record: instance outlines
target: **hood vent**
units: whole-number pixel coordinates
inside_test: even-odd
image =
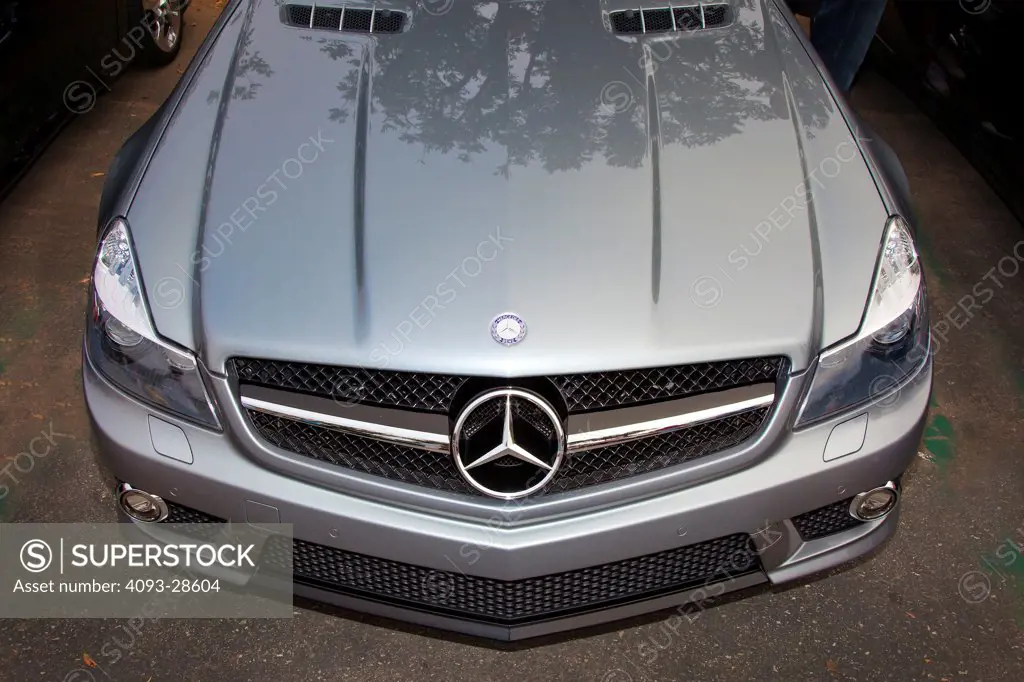
[[[673,6],[659,8],[639,9],[611,12],[609,15],[612,31],[617,34],[627,34],[631,35],[712,29],[727,26],[731,21],[730,7],[726,4],[701,4],[681,7]]]
[[[316,29],[372,34],[385,33],[399,33],[404,29],[406,22],[406,14],[390,10],[349,7],[305,5],[289,4],[286,8],[287,23],[293,26]]]

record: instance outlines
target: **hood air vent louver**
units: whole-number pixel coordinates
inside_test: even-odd
[[[286,8],[286,17],[289,25],[307,28],[372,34],[385,33],[399,33],[404,29],[406,22],[406,14],[391,10],[344,7],[288,4]]]
[[[690,6],[673,6],[657,8],[639,9],[611,12],[609,16],[612,30],[615,34],[640,34],[703,30],[723,27],[729,24],[731,20],[729,4],[702,4]]]

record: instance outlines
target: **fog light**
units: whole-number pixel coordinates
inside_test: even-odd
[[[858,494],[853,500],[850,507],[850,514],[855,518],[862,521],[870,521],[882,518],[894,509],[898,500],[898,490],[894,482],[889,482],[884,486]]]
[[[167,518],[168,510],[166,503],[159,496],[133,488],[127,484],[119,485],[118,502],[122,511],[134,520],[147,523],[159,522]]]

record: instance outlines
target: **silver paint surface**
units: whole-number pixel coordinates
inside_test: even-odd
[[[841,112],[788,19],[771,1],[735,0],[732,26],[665,39],[616,37],[603,25],[601,13],[627,4],[555,0],[547,2],[455,2],[447,13],[433,16],[417,4],[378,3],[410,13],[409,29],[398,35],[358,35],[288,27],[272,2],[236,2],[224,11],[223,28],[189,78],[128,212],[157,329],[165,337],[198,351],[211,372],[223,372],[225,359],[236,354],[372,367],[510,376],[648,366],[780,353],[799,371],[819,349],[852,334],[861,320],[886,214],[876,183]],[[529,339],[510,350],[492,342],[486,325],[502,310],[514,310],[530,323]]]

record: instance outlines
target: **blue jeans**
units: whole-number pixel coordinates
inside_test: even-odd
[[[844,92],[848,92],[866,56],[886,6],[886,0],[822,0],[811,24],[811,41],[837,84]]]

